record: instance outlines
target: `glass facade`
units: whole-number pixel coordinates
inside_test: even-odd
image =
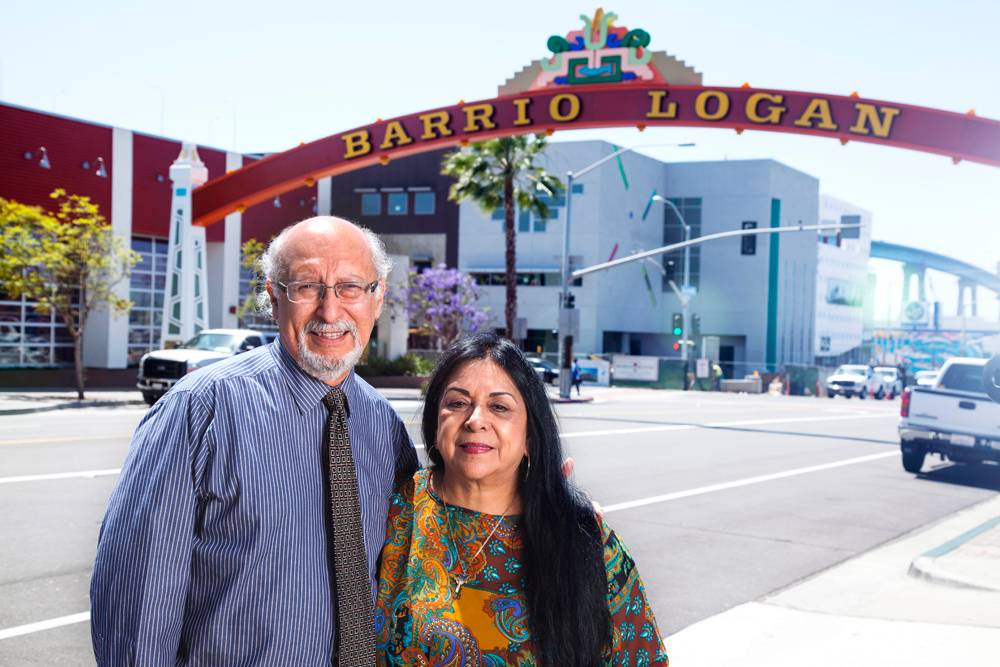
[[[74,364],[72,339],[66,329],[54,312],[40,313],[36,308],[36,303],[23,298],[15,300],[0,291],[0,367],[25,367],[70,366]]]
[[[129,313],[127,358],[129,365],[137,365],[143,354],[160,348],[163,302],[164,298],[167,266],[168,240],[164,239],[134,236],[131,243],[132,249],[140,254],[141,260],[133,269],[130,279],[129,299],[134,303]]]
[[[566,204],[566,198],[563,193],[555,197],[543,196],[539,198],[548,206],[548,215],[544,218],[536,215],[531,211],[521,210],[519,206],[515,208],[515,220],[518,232],[526,233],[531,232],[545,233],[548,220],[558,220],[562,209]],[[504,218],[504,208],[500,207],[492,212],[490,219],[503,222]],[[574,193],[582,192],[582,186],[574,185]]]
[[[690,239],[701,237],[701,220],[702,198],[671,198],[670,200],[679,211],[685,222],[690,228]],[[679,288],[683,285],[684,267],[684,249],[662,254],[662,261],[665,272],[662,281],[662,291],[667,292],[672,291],[668,281],[673,280]],[[684,242],[685,236],[684,227],[673,207],[664,204],[663,246]],[[689,249],[690,265],[689,274],[691,286],[698,288],[700,284],[700,246],[696,245]]]

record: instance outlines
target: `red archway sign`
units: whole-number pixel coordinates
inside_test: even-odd
[[[1000,167],[1000,121],[965,114],[849,96],[742,87],[704,87],[699,73],[663,52],[648,51],[649,33],[616,25],[617,15],[598,9],[593,17],[581,16],[585,28],[549,38],[550,57],[534,63],[505,84],[506,96],[443,107],[375,123],[334,135],[271,156],[209,182],[193,192],[193,223],[205,227],[227,215],[323,178],[422,152],[495,137],[586,128],[672,126],[725,128],[737,131],[756,130],[824,136],[846,142],[859,141],[944,155],[957,162],[966,160]]]

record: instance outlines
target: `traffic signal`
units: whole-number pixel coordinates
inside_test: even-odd
[[[701,319],[699,314],[691,314],[691,331],[694,336],[699,336],[701,333]]]
[[[672,331],[673,335],[678,336],[683,336],[683,315],[680,313],[673,313],[672,324]]]
[[[681,346],[680,342],[674,342],[673,344],[673,348],[675,351],[679,351]]]

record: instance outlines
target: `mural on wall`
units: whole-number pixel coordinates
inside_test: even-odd
[[[874,359],[879,363],[894,365],[902,363],[913,371],[938,369],[946,360],[954,356],[975,357],[988,357],[995,354],[1000,354],[1000,335],[995,332],[969,331],[920,331],[893,329],[881,329],[874,332],[872,342]]]

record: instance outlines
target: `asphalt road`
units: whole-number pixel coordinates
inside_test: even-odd
[[[595,403],[563,405],[558,408],[568,454],[577,460],[575,480],[606,508],[606,519],[631,547],[663,631],[669,633],[742,603],[779,590],[828,567],[1000,492],[1000,467],[964,468],[929,459],[920,478],[904,473],[900,465],[895,430],[897,403],[780,397],[723,395],[626,389],[594,390]],[[137,408],[107,408],[0,417],[0,661],[0,665],[93,665],[86,613],[89,575],[100,521],[133,429],[146,410]],[[400,401],[394,403],[418,443],[418,402]],[[41,625],[11,637],[11,629],[37,623]]]

